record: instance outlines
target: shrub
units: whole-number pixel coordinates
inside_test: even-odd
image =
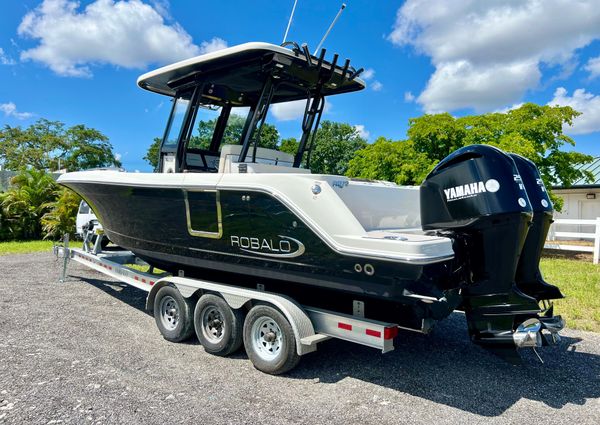
[[[49,209],[41,218],[41,223],[45,234],[44,239],[60,239],[64,234],[68,233],[71,237],[75,234],[76,218],[78,209],[81,199],[76,193],[69,189],[65,188],[60,188],[56,190],[56,200],[46,204]]]

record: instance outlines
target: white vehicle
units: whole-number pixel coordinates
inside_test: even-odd
[[[76,219],[76,235],[80,238],[86,240],[87,231],[90,231],[89,240],[87,242],[94,244],[99,234],[101,237],[100,245],[102,249],[106,248],[110,242],[108,238],[104,233],[102,226],[94,212],[84,199],[80,203]]]
[[[83,199],[79,206],[79,207],[76,219],[76,234],[83,239],[84,235],[84,226],[88,225],[93,220],[97,221],[97,217],[87,203]]]

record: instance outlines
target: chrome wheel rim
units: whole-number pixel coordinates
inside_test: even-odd
[[[267,316],[262,316],[253,323],[251,331],[252,339],[252,345],[255,352],[260,358],[267,361],[271,361],[277,358],[280,354],[285,340],[282,332],[275,320]]]
[[[226,327],[221,313],[219,309],[213,306],[207,306],[201,311],[202,331],[203,336],[211,343],[218,343],[223,339]]]
[[[168,330],[174,330],[177,326],[179,322],[180,315],[180,311],[179,306],[175,299],[172,296],[168,295],[161,299],[160,306],[160,312],[161,322],[164,328]]]

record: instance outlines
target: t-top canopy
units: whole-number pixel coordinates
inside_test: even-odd
[[[139,77],[137,85],[147,90],[170,96],[185,96],[191,88],[204,83],[203,103],[219,105],[248,106],[254,104],[259,98],[266,79],[270,75],[277,86],[270,103],[283,102],[306,98],[308,93],[312,96],[317,90],[317,86],[321,83],[320,94],[324,96],[361,90],[366,84],[356,76],[360,73],[353,69],[347,59],[342,66],[337,65],[338,55],[334,55],[333,61],[324,61],[325,49],[318,57],[310,55],[306,46],[291,49],[267,43],[253,42],[224,49],[178,62],[147,73]]]

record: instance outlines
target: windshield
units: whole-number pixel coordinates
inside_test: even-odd
[[[165,146],[173,147],[177,145],[178,139],[184,119],[185,115],[189,102],[189,101],[185,99],[180,97],[175,100],[166,135],[163,144]]]

